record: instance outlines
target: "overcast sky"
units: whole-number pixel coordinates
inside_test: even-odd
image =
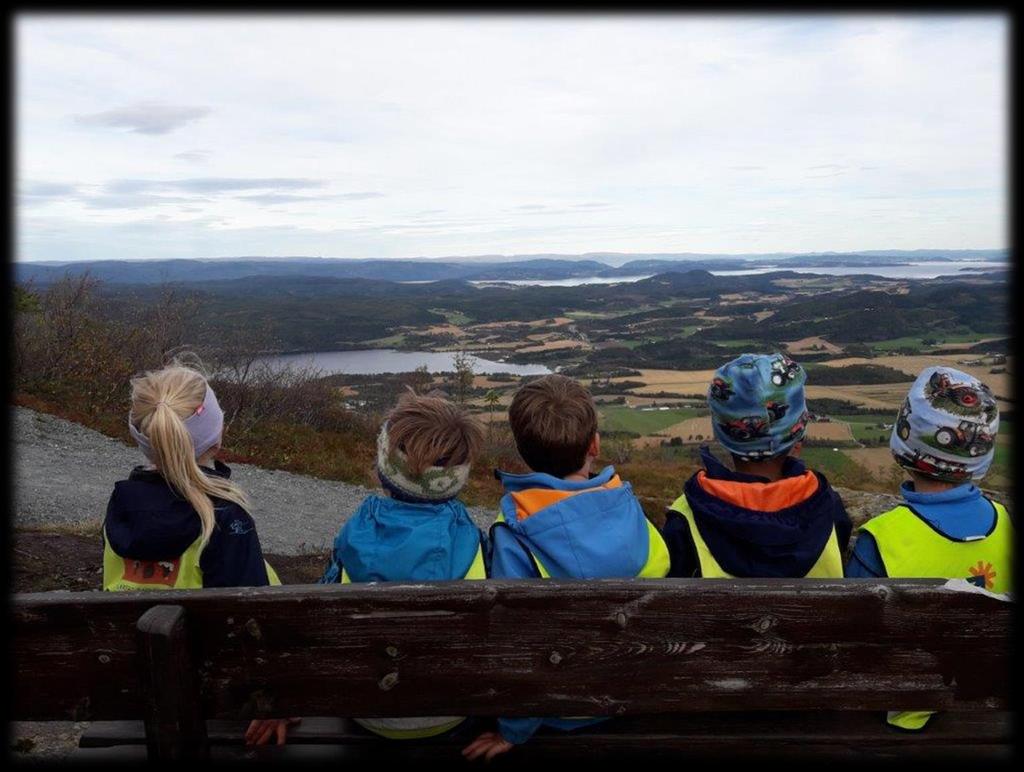
[[[1006,247],[1007,23],[996,16],[676,16],[618,17],[101,16],[21,15],[17,22],[18,258],[31,260],[308,255],[358,258],[554,252],[745,252]]]

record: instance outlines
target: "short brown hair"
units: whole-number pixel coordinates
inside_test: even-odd
[[[441,397],[429,395],[417,395],[411,391],[400,396],[397,405],[387,416],[389,451],[399,448],[406,456],[409,472],[416,477],[431,466],[448,467],[472,462],[478,454],[483,441],[483,430],[478,420],[456,405]]]
[[[533,470],[562,478],[579,470],[585,463],[587,451],[597,432],[598,424],[597,414],[590,392],[577,381],[562,375],[552,374],[527,383],[515,393],[509,409],[509,419],[518,450],[525,463]]]

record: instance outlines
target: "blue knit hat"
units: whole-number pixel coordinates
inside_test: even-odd
[[[776,353],[769,355],[744,354],[719,368],[716,372],[708,391],[708,397],[715,437],[731,454],[750,460],[765,459],[783,454],[803,438],[809,417],[806,407],[804,389],[806,374],[801,366],[783,354]]]
[[[935,366],[924,369],[912,386],[896,420],[890,440],[890,448],[897,463],[906,468],[928,477],[949,482],[962,482],[983,477],[992,463],[999,420],[997,403],[989,387],[967,373],[948,367]]]

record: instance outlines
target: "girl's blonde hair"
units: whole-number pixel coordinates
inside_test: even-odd
[[[204,401],[208,384],[201,372],[176,361],[163,369],[148,372],[131,380],[131,408],[129,420],[148,440],[153,452],[151,459],[171,488],[188,501],[200,518],[202,526],[202,545],[207,544],[215,525],[213,498],[231,501],[250,512],[251,506],[245,493],[228,479],[206,475],[198,465],[192,439],[184,423]]]

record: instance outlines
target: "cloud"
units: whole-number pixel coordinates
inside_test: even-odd
[[[181,16],[154,24],[125,17],[18,19],[18,180],[51,181],[51,187],[24,185],[18,198],[19,244],[40,260],[74,255],[299,254],[374,256],[610,251],[671,252],[853,251],[915,241],[924,246],[998,246],[1004,243],[1008,213],[1005,188],[1007,21],[994,15],[941,17],[830,15],[798,20],[769,16],[447,18],[437,23],[402,17],[250,19]],[[920,221],[863,229],[863,213],[874,208],[921,212]],[[171,217],[129,240],[117,223],[158,213]],[[767,215],[782,228],[772,233],[746,233],[743,224]],[[179,225],[187,210],[212,217],[219,225]],[[54,224],[95,241],[56,241]],[[977,186],[975,195],[931,192],[963,190]]]
[[[165,191],[206,194],[229,193],[234,191],[257,190],[299,190],[323,187],[326,183],[322,180],[307,178],[264,178],[205,177],[197,178],[161,180],[129,178],[112,180],[104,187],[107,193],[136,193],[156,191]]]
[[[253,194],[238,196],[238,200],[263,204],[277,204],[299,202],[333,200],[363,200],[384,197],[382,193],[372,191],[341,194],[309,195],[300,195],[284,193],[273,193]]]
[[[78,193],[78,186],[73,184],[41,181],[26,181],[20,186],[19,194],[26,203],[36,204],[56,199],[74,198]]]
[[[198,197],[168,196],[161,196],[149,194],[102,194],[100,195],[82,197],[82,201],[87,207],[97,209],[131,209],[174,204],[185,204],[194,205],[206,200]]]
[[[208,115],[211,111],[209,107],[163,105],[152,103],[144,103],[96,113],[74,116],[76,122],[82,125],[93,126],[101,126],[125,129],[131,132],[149,135],[160,135],[168,133]]]
[[[177,153],[173,157],[176,159],[194,163],[200,163],[208,160],[210,154],[207,151],[195,150]]]

